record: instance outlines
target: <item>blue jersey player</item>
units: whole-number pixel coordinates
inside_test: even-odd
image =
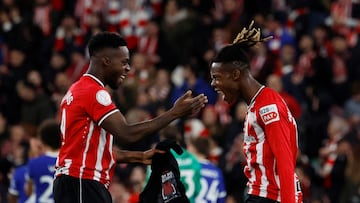
[[[55,169],[55,165],[58,154],[58,151],[61,143],[60,138],[60,127],[58,122],[54,120],[46,120],[40,125],[38,133],[40,140],[43,145],[44,149],[44,154],[36,158],[30,159],[28,163],[28,176],[27,181],[28,191],[26,192],[30,193],[35,190],[37,203],[50,203],[54,202],[53,195],[53,185]]]
[[[11,203],[34,203],[34,194],[29,197],[25,191],[25,187],[27,170],[27,165],[22,165],[15,168],[12,174],[10,185],[8,191],[8,202]]]
[[[209,152],[210,145],[209,138],[198,137],[196,138],[191,138],[188,144],[188,150],[193,153],[201,164],[201,172],[200,170],[201,178],[200,180],[201,184],[201,189],[195,200],[196,203],[225,203],[226,199],[226,192],[223,175],[221,170],[207,159]]]

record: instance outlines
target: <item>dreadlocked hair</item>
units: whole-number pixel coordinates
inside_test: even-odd
[[[253,28],[254,22],[253,20],[247,29],[245,26],[237,35],[232,44],[226,46],[220,50],[220,51],[214,59],[213,62],[221,62],[223,63],[234,62],[238,61],[247,64],[249,64],[249,59],[247,53],[250,47],[255,46],[256,46],[257,43],[261,42],[265,42],[273,38],[272,36],[269,36],[265,38],[262,38],[260,28]]]

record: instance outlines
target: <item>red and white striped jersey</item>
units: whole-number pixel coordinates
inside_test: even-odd
[[[62,144],[59,152],[59,156],[56,163],[56,176],[63,174],[83,179],[89,179],[99,181],[107,187],[109,186],[114,170],[115,162],[115,158],[112,150],[113,136],[100,127],[101,123],[109,116],[118,110],[112,100],[110,95],[100,80],[89,74],[85,74],[75,83],[71,86],[62,101],[60,106],[61,120],[61,126]]]
[[[302,202],[302,194],[300,188],[298,179],[295,173],[295,168],[298,145],[298,139],[297,128],[295,120],[291,114],[286,104],[278,93],[271,89],[263,86],[252,99],[249,105],[244,126],[244,152],[246,157],[247,163],[244,169],[245,174],[248,178],[249,194],[259,196],[286,203]]]

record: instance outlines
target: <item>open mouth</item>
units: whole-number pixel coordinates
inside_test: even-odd
[[[220,97],[224,100],[225,96],[224,92],[218,89],[215,89],[215,90]]]
[[[221,90],[217,89],[214,90],[218,93],[216,94],[224,94]]]
[[[126,75],[122,75],[119,77],[123,80],[125,80],[127,76]]]

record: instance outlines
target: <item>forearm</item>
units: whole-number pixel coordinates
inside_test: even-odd
[[[129,132],[130,136],[137,139],[141,139],[142,135],[146,135],[154,133],[158,131],[166,126],[176,119],[178,117],[170,111],[168,111],[157,117],[150,120],[145,121],[137,123],[131,124],[131,126],[129,126]]]
[[[115,143],[123,146],[124,145],[136,142],[148,135],[153,133],[164,127],[177,118],[178,116],[170,110],[153,119],[137,123],[129,124],[126,121],[123,115],[119,111],[111,115],[106,119],[105,118],[104,122],[100,125],[114,136]]]
[[[116,158],[117,162],[122,163],[143,163],[144,157],[144,153],[140,151],[132,151],[122,150],[118,150],[116,153]]]
[[[7,199],[9,203],[17,203],[18,201],[18,196],[12,194],[8,194]]]

